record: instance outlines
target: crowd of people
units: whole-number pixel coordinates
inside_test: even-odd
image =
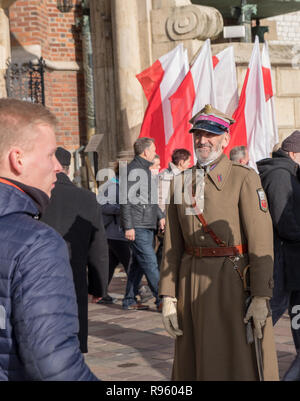
[[[56,146],[55,134],[56,120],[54,115],[43,106],[13,99],[0,99],[0,176],[1,218],[0,341],[0,380],[98,380],[86,365],[82,354],[88,352],[88,295],[92,295],[92,302],[109,305],[116,301],[108,292],[116,268],[121,265],[128,276],[122,304],[123,311],[150,309],[146,301],[152,298],[166,330],[175,340],[175,347],[172,380],[252,380],[279,380],[273,327],[287,309],[290,316],[293,337],[297,354],[283,380],[290,381],[300,380],[300,328],[292,323],[300,308],[300,282],[299,265],[300,219],[297,205],[300,200],[300,131],[293,132],[270,157],[257,162],[258,175],[249,165],[249,155],[246,146],[232,148],[229,160],[223,152],[230,142],[229,128],[234,120],[208,104],[190,120],[195,154],[185,149],[174,149],[168,168],[161,170],[154,139],[139,137],[133,145],[134,157],[123,170],[117,162],[112,176],[101,186],[98,195],[74,185],[70,179],[71,152]],[[191,167],[192,156],[197,162]]]

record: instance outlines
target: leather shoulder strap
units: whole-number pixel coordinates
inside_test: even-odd
[[[211,236],[211,237],[218,246],[223,247],[227,246],[225,242],[220,239],[208,225],[202,213],[199,213],[198,215],[197,210],[196,212],[199,219],[202,224],[204,231]],[[196,205],[194,202],[193,206],[195,210],[196,210]]]

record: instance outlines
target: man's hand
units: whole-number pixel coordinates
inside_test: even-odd
[[[253,318],[254,330],[254,334],[257,338],[261,339],[263,337],[262,332],[262,328],[264,327],[269,311],[267,304],[268,297],[262,297],[254,296],[249,306],[248,310],[244,319],[245,324],[246,323],[252,318]]]
[[[135,239],[135,230],[133,229],[128,229],[130,230],[125,230],[125,238],[130,241],[134,241]]]
[[[163,218],[159,220],[159,229],[163,232],[164,232],[165,226],[166,223],[165,218]]]
[[[162,318],[163,324],[166,330],[170,335],[171,337],[175,338],[179,336],[183,335],[182,329],[181,331],[178,326],[177,311],[177,299],[172,297],[166,296],[164,298],[163,296]]]

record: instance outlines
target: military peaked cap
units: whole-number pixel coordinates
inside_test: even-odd
[[[193,126],[189,132],[192,133],[198,130],[202,130],[216,134],[221,136],[225,132],[229,132],[229,126],[235,122],[231,117],[225,114],[214,108],[209,104],[208,104],[199,112],[189,121]]]

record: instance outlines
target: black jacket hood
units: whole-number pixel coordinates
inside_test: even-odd
[[[293,175],[298,176],[300,179],[299,165],[292,160],[287,153],[280,149],[277,151],[272,153],[272,158],[263,159],[257,162],[257,166],[262,182],[266,176],[275,170],[280,169],[284,169],[289,171]]]

